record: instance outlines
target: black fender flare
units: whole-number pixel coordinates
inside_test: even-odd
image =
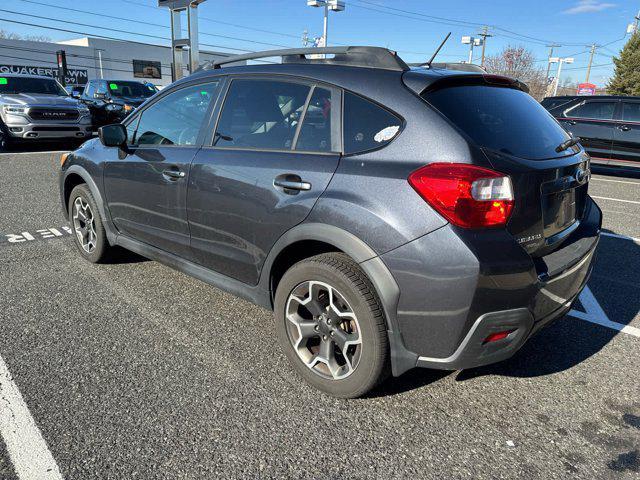
[[[115,245],[117,236],[115,228],[110,220],[110,217],[107,213],[104,203],[103,197],[96,183],[93,178],[87,170],[81,166],[76,164],[69,167],[64,173],[60,183],[60,191],[62,207],[66,218],[68,215],[68,207],[65,200],[66,195],[65,188],[66,180],[68,176],[74,174],[80,176],[89,189],[93,197],[97,204],[99,212],[105,228],[106,235],[110,245]]]
[[[369,245],[353,234],[335,226],[318,223],[303,223],[291,229],[281,236],[269,252],[262,269],[259,284],[261,290],[268,292],[272,295],[270,281],[272,267],[279,254],[288,246],[299,241],[310,240],[321,241],[332,245],[339,249],[356,261],[371,281],[382,304],[385,315],[388,337],[391,351],[392,371],[393,375],[397,376],[416,366],[418,355],[406,349],[397,322],[397,310],[400,294],[399,288],[392,274],[379,256]]]

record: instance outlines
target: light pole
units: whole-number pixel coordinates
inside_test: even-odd
[[[554,89],[554,96],[558,95],[557,94],[562,68],[563,63],[567,63],[570,64],[574,62],[574,58],[569,57],[563,58],[557,57],[553,57],[549,59],[549,63],[558,63],[558,67],[555,86]]]
[[[324,18],[323,31],[322,42],[318,46],[324,47],[328,46],[328,29],[329,11],[333,11],[338,12],[345,10],[345,2],[342,0],[307,0],[307,5],[313,7],[324,7]]]
[[[471,64],[473,60],[473,52],[474,46],[480,46],[484,44],[484,43],[483,39],[479,38],[475,38],[471,36],[463,36],[462,39],[461,43],[464,44],[469,44],[470,46],[468,59],[468,63]]]
[[[158,0],[158,6],[169,8],[171,19],[171,29],[172,41],[173,63],[172,80],[175,81],[183,77],[182,63],[183,61],[183,50],[188,47],[189,55],[189,72],[194,73],[199,67],[199,44],[197,7],[207,0]],[[186,11],[187,15],[187,25],[188,29],[186,39],[182,34],[182,28],[181,13]]]

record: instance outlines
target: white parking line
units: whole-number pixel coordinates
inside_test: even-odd
[[[632,241],[640,244],[640,238],[636,238],[634,237],[622,235],[611,233],[605,232],[601,232],[601,235],[625,240]]]
[[[640,186],[640,182],[627,181],[617,180],[598,178],[592,177],[591,178],[592,181],[599,181],[616,183],[629,184]]]
[[[586,312],[571,310],[567,315],[596,324],[627,334],[640,338],[640,329],[635,327],[612,321],[609,319],[588,287],[585,287],[579,297],[580,302]]]
[[[63,478],[59,468],[45,442],[40,431],[31,415],[17,386],[13,381],[10,373],[4,361],[0,355],[0,434],[6,446],[7,451],[17,477],[21,480],[62,480]]]
[[[597,199],[607,200],[635,204],[639,204],[640,206],[640,201],[636,201],[620,199],[613,198],[609,197],[595,196],[592,195],[591,197]]]

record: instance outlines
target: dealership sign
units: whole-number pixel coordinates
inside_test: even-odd
[[[593,84],[589,83],[581,83],[578,85],[577,94],[580,95],[595,95],[597,86]]]
[[[58,68],[49,67],[14,65],[0,64],[0,74],[12,74],[33,75],[46,76],[56,78],[58,78]],[[76,84],[83,85],[87,83],[88,77],[87,69],[68,69],[65,81],[68,84]]]

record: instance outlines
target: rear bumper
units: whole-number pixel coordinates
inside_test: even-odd
[[[589,198],[586,214],[580,225],[557,251],[534,260],[506,232],[462,232],[447,226],[382,256],[398,284],[400,292],[396,318],[404,349],[414,354],[405,357],[415,359],[415,364],[393,369],[395,374],[415,366],[451,370],[482,366],[509,358],[538,330],[566,314],[588,281],[599,238],[602,215],[596,204]],[[485,342],[489,334],[510,331],[506,338],[492,342]]]

